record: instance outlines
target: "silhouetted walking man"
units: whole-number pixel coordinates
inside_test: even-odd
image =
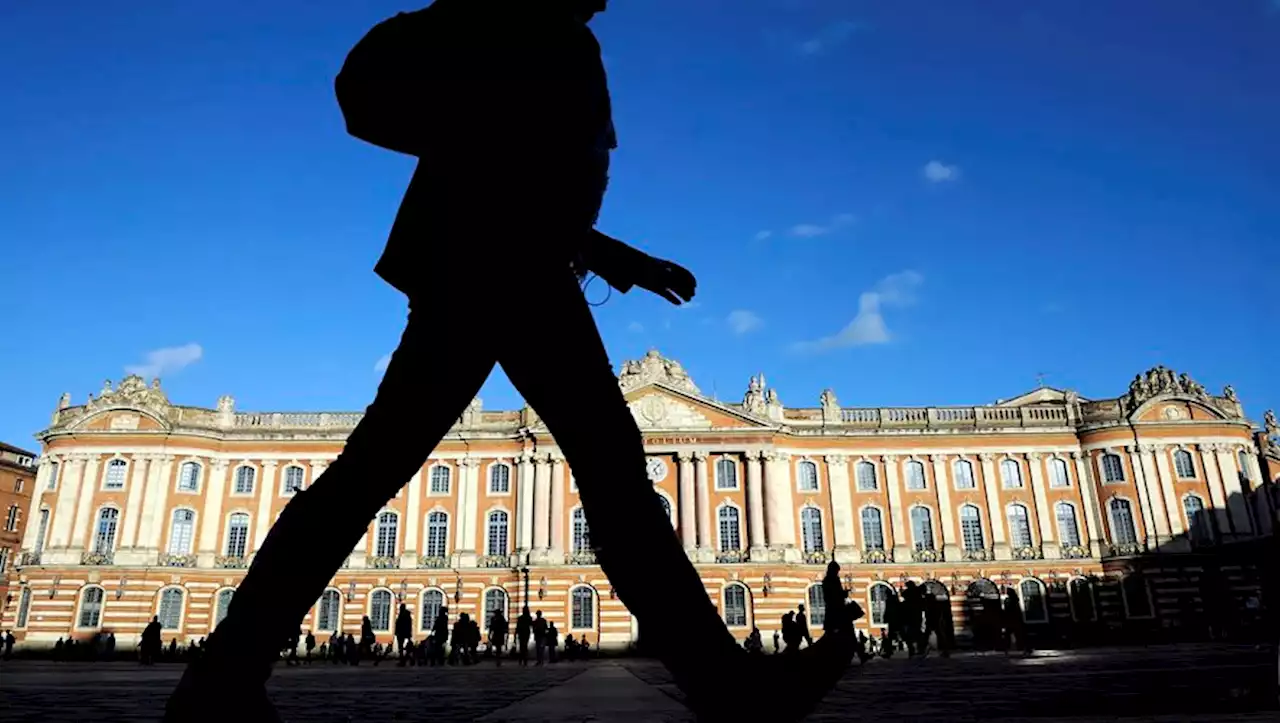
[[[527,666],[528,662],[528,647],[529,639],[532,633],[532,625],[533,621],[530,615],[528,606],[526,604],[517,620],[516,627],[516,634],[518,654],[521,666]]]
[[[341,454],[309,488],[294,495],[266,537],[201,662],[188,668],[166,711],[172,721],[254,712],[261,719],[275,716],[264,689],[276,648],[310,609],[379,510],[417,471],[473,398],[497,363],[547,426],[575,472],[597,559],[619,597],[642,623],[653,646],[697,712],[788,720],[804,714],[833,686],[852,656],[852,641],[819,644],[801,659],[754,660],[736,643],[708,596],[646,475],[643,441],[628,409],[579,283],[590,270],[622,293],[639,286],[678,304],[693,297],[696,279],[679,265],[652,257],[593,230],[604,194],[611,150],[616,146],[608,88],[598,42],[587,25],[606,0],[439,0],[383,28],[404,44],[383,55],[402,61],[375,82],[354,89],[339,75],[339,98],[376,97],[378,107],[395,106],[385,123],[408,131],[391,145],[421,158],[375,271],[409,298],[409,320],[375,397]],[[739,692],[769,685],[792,692],[785,700],[765,705]],[[504,324],[502,335],[474,333],[480,322]],[[442,355],[437,343],[440,338],[466,339]],[[347,128],[363,138],[354,107]]]
[[[401,604],[395,623],[395,633],[399,656],[400,661],[403,663],[406,655],[405,649],[407,643],[411,642],[413,635],[413,630],[412,615],[405,604]]]

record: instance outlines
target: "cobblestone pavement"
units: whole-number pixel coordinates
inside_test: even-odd
[[[1277,721],[1275,653],[1246,647],[1198,646],[1038,653],[1030,658],[966,654],[951,658],[874,660],[864,667],[855,666],[811,718],[815,722],[856,718],[904,720],[1035,720],[1039,722],[1108,720],[1147,721]],[[269,688],[281,712],[289,721],[425,720],[435,723],[481,719],[488,721],[692,721],[677,702],[680,697],[663,668],[652,661],[624,660],[521,669],[513,666],[433,669],[359,666],[280,667]],[[155,721],[182,669],[175,665],[141,668],[134,663],[90,664],[14,661],[0,664],[0,719],[6,722],[84,720]]]

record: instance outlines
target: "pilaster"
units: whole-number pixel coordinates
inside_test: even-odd
[[[987,502],[988,514],[991,529],[994,555],[997,559],[1009,559],[1011,555],[1011,550],[1007,540],[1005,526],[1005,513],[999,497],[999,491],[1000,482],[995,472],[994,463],[995,455],[991,453],[981,453],[979,457],[983,488]]]
[[[1060,557],[1060,545],[1056,538],[1053,515],[1047,500],[1046,482],[1043,467],[1045,455],[1039,452],[1032,452],[1027,455],[1030,472],[1030,481],[1038,526],[1042,555],[1047,559],[1055,559]]]
[[[548,564],[563,564],[565,560],[566,543],[565,538],[565,527],[567,514],[565,497],[566,493],[566,469],[564,457],[554,453],[550,458],[551,466],[551,496],[550,543],[548,557]]]
[[[704,562],[709,562],[715,559],[716,544],[712,513],[710,505],[710,486],[708,468],[708,455],[705,451],[697,450],[693,455],[695,483],[697,525],[697,560]]]
[[[696,559],[697,539],[696,519],[695,476],[693,457],[691,453],[682,451],[677,454],[678,470],[678,493],[677,508],[681,542],[686,554],[692,559]]]
[[[856,558],[856,538],[854,530],[854,516],[849,473],[848,458],[845,454],[826,455],[828,491],[831,503],[834,541],[834,553],[836,561],[842,564],[853,563]]]
[[[961,550],[958,540],[955,517],[957,512],[951,497],[952,483],[949,478],[948,457],[944,454],[934,454],[929,456],[933,469],[933,481],[939,504],[940,518],[939,522],[942,534],[944,560],[952,561],[961,560]]]
[[[226,489],[229,461],[225,459],[214,459],[212,461],[204,499],[203,515],[199,516],[200,529],[197,548],[197,564],[201,567],[212,567],[218,552],[219,533],[223,525],[222,512]]]
[[[1093,558],[1100,558],[1103,553],[1104,527],[1102,521],[1101,505],[1096,492],[1096,482],[1093,471],[1093,463],[1088,454],[1080,451],[1072,451],[1071,456],[1075,464],[1077,482],[1081,495],[1083,509],[1079,511],[1079,521],[1084,527],[1084,538]]]
[[[762,455],[759,450],[750,450],[744,455],[746,468],[746,487],[748,511],[748,538],[749,554],[752,561],[765,562],[767,545],[769,541],[766,537],[764,493],[762,478],[763,478]]]
[[[526,451],[521,454],[518,459],[517,496],[517,554],[522,562],[528,562],[529,555],[533,546],[534,494],[534,468],[532,455]]]
[[[911,560],[911,553],[910,534],[905,525],[900,475],[898,465],[901,458],[897,455],[883,455],[885,483],[889,501],[889,520],[893,559],[897,561],[906,561]]]
[[[279,493],[277,481],[278,460],[263,460],[262,465],[262,482],[258,490],[257,508],[254,518],[254,527],[250,550],[254,553],[261,548],[269,529],[273,523],[271,516],[272,501]]]

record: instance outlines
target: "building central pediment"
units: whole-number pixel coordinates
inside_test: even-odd
[[[692,395],[658,384],[650,384],[632,390],[625,395],[631,412],[641,430],[689,430],[760,429],[768,426],[736,410],[702,397]]]

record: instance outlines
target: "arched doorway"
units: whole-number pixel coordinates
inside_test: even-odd
[[[926,616],[926,634],[934,637],[934,646],[940,651],[946,652],[954,648],[954,622],[949,591],[946,585],[936,580],[927,580],[923,585]]]
[[[989,579],[981,578],[971,583],[967,588],[964,606],[966,630],[976,648],[982,650],[990,650],[996,648],[1000,638],[1001,597],[998,586]]]

